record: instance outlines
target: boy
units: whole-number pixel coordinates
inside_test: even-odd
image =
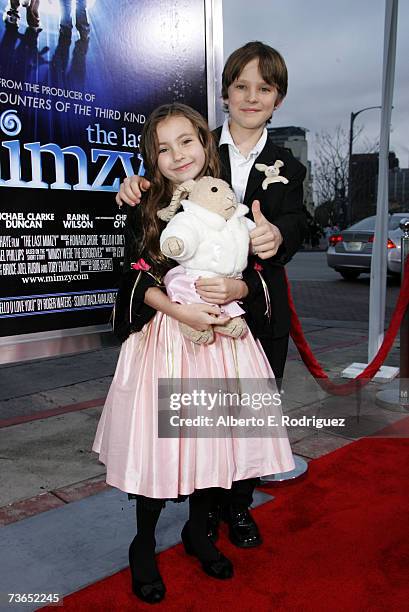
[[[306,219],[302,209],[303,201],[303,182],[306,170],[287,149],[276,147],[268,137],[266,126],[275,111],[281,104],[287,92],[287,69],[283,58],[277,51],[258,41],[247,44],[232,53],[225,64],[222,77],[222,97],[228,116],[223,125],[214,131],[222,165],[222,177],[231,184],[238,200],[250,208],[257,226],[250,235],[253,255],[240,283],[233,279],[200,279],[196,284],[197,291],[206,302],[221,304],[237,299],[244,299],[248,323],[253,334],[259,338],[280,388],[287,354],[290,323],[290,315],[284,266],[291,258],[302,244],[306,227]],[[224,519],[228,522],[230,540],[239,547],[254,547],[262,543],[258,528],[248,510],[258,480],[250,479],[234,482],[224,510]],[[126,178],[116,198],[118,204],[134,205],[140,201],[141,191],[149,188],[149,181],[140,177]],[[264,285],[260,276],[254,270],[255,263],[262,268],[262,274],[268,289],[271,317],[264,316]],[[267,172],[278,160],[282,162],[275,181],[268,181]],[[218,516],[210,516],[213,525],[211,535],[217,533]]]

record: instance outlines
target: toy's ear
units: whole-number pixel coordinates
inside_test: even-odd
[[[190,179],[180,184],[176,189],[174,193],[175,195],[180,189],[182,193],[191,193],[196,184],[196,182],[194,179]]]
[[[184,182],[179,185],[174,192],[170,203],[166,208],[161,209],[157,212],[157,216],[163,221],[168,222],[175,214],[179,208],[184,195],[190,193],[193,189],[196,183],[193,179]]]
[[[276,160],[275,164],[273,165],[277,168],[280,168],[285,165],[284,164],[281,160]]]
[[[264,171],[269,167],[265,164],[263,164],[257,163],[256,165],[255,163],[255,168],[260,171]]]

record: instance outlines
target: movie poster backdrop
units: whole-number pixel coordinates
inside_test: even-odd
[[[77,0],[71,4],[71,0],[41,0],[39,7],[40,25],[36,28],[26,26],[35,19],[26,6],[10,12],[7,0],[2,0],[6,18],[0,25],[0,229],[0,336],[6,336],[103,324],[109,322],[123,253],[124,213],[116,207],[114,197],[124,176],[144,172],[138,145],[141,131],[147,116],[159,104],[181,100],[207,115],[204,0]]]

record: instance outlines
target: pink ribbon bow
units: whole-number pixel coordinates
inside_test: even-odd
[[[147,264],[143,258],[140,258],[136,263],[132,263],[130,267],[136,270],[148,271],[151,267],[149,264]]]

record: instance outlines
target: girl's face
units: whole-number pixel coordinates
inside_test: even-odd
[[[160,122],[157,126],[158,150],[158,166],[160,171],[163,176],[170,180],[173,185],[176,186],[189,179],[196,179],[203,169],[205,162],[205,152],[203,146],[200,141],[196,130],[188,118],[181,116],[172,116]]]

